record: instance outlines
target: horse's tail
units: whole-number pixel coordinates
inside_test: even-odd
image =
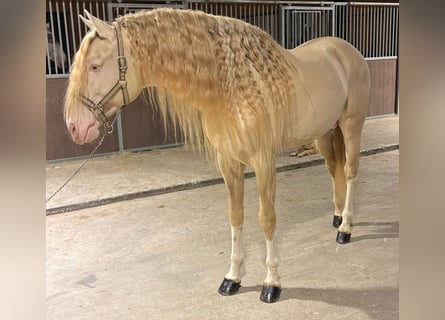
[[[344,168],[346,160],[345,146],[344,137],[340,127],[337,125],[335,129],[333,129],[333,133],[332,144],[334,152],[335,160],[335,180],[337,180],[336,187],[337,188],[336,192],[339,192],[339,194],[346,194],[346,182]]]

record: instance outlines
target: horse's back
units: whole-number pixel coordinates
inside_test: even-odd
[[[295,59],[294,62],[303,73],[307,70],[315,70],[323,68],[330,70],[332,66],[335,66],[339,77],[349,77],[358,76],[365,77],[370,74],[366,62],[358,50],[348,42],[342,39],[334,37],[323,37],[311,40],[289,51]],[[338,64],[342,68],[338,69]]]
[[[302,57],[309,54],[317,56],[324,51],[326,53],[336,53],[338,58],[342,58],[344,56],[350,58],[359,59],[359,60],[364,58],[359,51],[350,43],[340,38],[334,37],[320,37],[308,41],[300,45],[293,49],[287,50],[297,57]]]

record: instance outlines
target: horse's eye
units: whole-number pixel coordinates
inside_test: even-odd
[[[100,68],[99,65],[93,64],[90,66],[90,71],[95,72],[99,71]]]

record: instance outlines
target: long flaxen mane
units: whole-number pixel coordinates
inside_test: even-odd
[[[296,69],[287,59],[285,49],[276,43],[270,35],[258,28],[236,19],[209,15],[199,11],[164,9],[159,9],[124,16],[117,19],[130,41],[132,57],[135,61],[141,83],[150,86],[156,86],[157,102],[166,120],[170,117],[175,124],[179,123],[183,130],[188,141],[212,151],[212,144],[218,144],[218,152],[231,152],[236,148],[253,144],[258,149],[271,147],[280,148],[283,125],[290,103],[289,98],[295,90]]]

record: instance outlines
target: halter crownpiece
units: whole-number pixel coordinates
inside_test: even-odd
[[[120,89],[122,92],[124,103],[123,107],[130,103],[129,95],[127,87],[126,74],[128,67],[126,58],[124,54],[123,42],[120,27],[118,23],[114,23],[114,27],[116,35],[117,41],[117,61],[119,74],[119,78],[114,85],[104,96],[100,101],[96,103],[87,97],[81,94],[80,97],[80,101],[88,107],[103,124],[105,132],[109,133],[113,133],[113,124],[108,118],[105,113],[104,106]]]

